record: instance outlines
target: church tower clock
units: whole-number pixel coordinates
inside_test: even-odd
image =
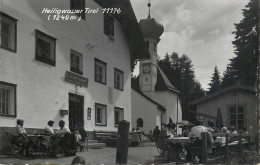
[[[157,82],[157,56],[158,58],[157,51],[157,46],[160,40],[160,36],[161,36],[164,30],[164,28],[162,24],[161,24],[156,20],[150,16],[150,10],[151,4],[150,2],[148,3],[149,11],[148,18],[140,20],[139,25],[142,31],[146,45],[147,48],[150,55],[150,59],[145,59],[140,61],[139,72],[140,72],[139,77],[139,83],[141,92],[146,93],[153,92],[156,84]]]

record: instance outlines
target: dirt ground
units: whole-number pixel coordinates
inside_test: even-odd
[[[41,158],[36,156],[34,157],[29,157],[29,158],[19,155],[15,156],[5,155],[0,155],[0,164],[70,164],[75,156],[67,157],[65,157],[60,155],[56,158]],[[128,150],[128,164],[151,164],[155,162],[155,157],[159,155],[159,154],[154,143],[145,143],[144,146],[133,147],[129,147]],[[85,159],[86,163],[95,164],[115,164],[116,160],[116,148],[106,147],[107,148],[97,149],[89,149],[88,151],[80,152],[77,153],[77,156],[83,156]],[[164,163],[162,162],[158,162],[157,160],[157,163]]]

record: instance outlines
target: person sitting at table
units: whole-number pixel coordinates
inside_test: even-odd
[[[65,136],[63,135],[67,133],[70,134],[71,134],[71,132],[69,128],[65,125],[65,121],[61,120],[59,122],[59,126],[60,128],[57,132],[56,134],[61,136],[61,137]]]
[[[212,145],[214,141],[212,136],[211,132],[209,132],[207,127],[203,126],[203,122],[201,121],[197,121],[196,123],[196,127],[195,125],[191,130],[189,134],[189,138],[193,140],[195,139],[194,143],[194,145],[202,146],[201,141],[202,140],[195,140],[202,137],[201,133],[206,132],[208,133],[207,139],[208,149],[207,147],[208,153],[212,153]],[[202,159],[201,154],[199,154],[195,153],[199,159],[199,160],[201,164]],[[187,155],[189,155],[188,157],[192,156],[191,155],[190,151],[188,151]],[[189,159],[191,159],[190,157]]]
[[[167,136],[171,138],[175,136],[176,135],[176,131],[175,130],[176,124],[172,123],[168,123],[166,126],[166,130]]]
[[[49,120],[46,127],[45,126],[44,134],[51,135],[55,134],[54,133],[54,131],[52,127],[53,127],[54,123],[54,121],[50,120]]]
[[[15,133],[13,135],[15,138],[15,142],[19,144],[20,143],[28,143],[29,141],[28,136],[26,132],[24,126],[23,128],[24,122],[22,119],[17,119],[17,125],[15,127]]]
[[[140,141],[140,137],[138,133],[135,128],[132,128],[132,131],[130,133],[130,145],[134,147],[139,145]]]
[[[235,126],[231,126],[230,129],[230,133],[233,134],[238,134],[237,129],[236,131]]]
[[[227,127],[222,127],[221,132],[222,133],[230,133],[230,132]]]
[[[214,122],[210,120],[208,120],[208,131],[212,133],[216,132],[215,131],[214,128]]]
[[[182,132],[182,136],[185,137],[189,137],[189,135],[191,127],[187,125],[186,125],[182,127],[183,131]]]

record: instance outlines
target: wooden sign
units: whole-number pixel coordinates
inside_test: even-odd
[[[65,81],[68,82],[81,86],[86,87],[87,89],[88,85],[88,79],[84,77],[68,71],[66,71],[65,77]]]

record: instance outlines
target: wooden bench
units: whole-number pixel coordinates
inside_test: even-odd
[[[94,132],[96,140],[98,140],[99,143],[106,143],[107,146],[115,146],[117,145],[118,133],[116,132],[110,131],[94,130]]]

